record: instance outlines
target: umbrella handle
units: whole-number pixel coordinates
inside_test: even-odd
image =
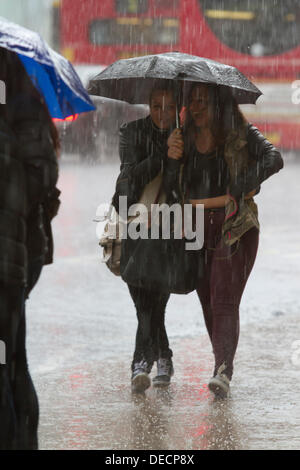
[[[180,119],[179,112],[178,103],[176,100],[176,128],[178,128],[179,130],[180,126]]]
[[[179,108],[178,103],[182,100],[179,100],[180,95],[182,92],[181,86],[181,82],[178,80],[176,80],[175,83],[175,90],[176,108],[176,128],[180,129],[180,123]]]

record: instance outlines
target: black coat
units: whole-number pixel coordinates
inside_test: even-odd
[[[53,142],[50,133],[48,116],[44,108],[37,99],[24,94],[20,94],[7,102],[5,119],[1,118],[0,181],[1,188],[0,200],[0,282],[22,285],[26,285],[28,256],[33,257],[45,256],[47,252],[47,239],[45,235],[43,220],[43,207],[49,196],[54,191],[58,176],[57,160]]]
[[[172,130],[162,131],[155,127],[149,116],[120,127],[120,149],[121,171],[116,184],[116,190],[112,203],[118,211],[118,196],[127,196],[127,207],[138,202],[145,186],[162,170],[163,174],[163,187],[166,194],[166,201],[172,204],[173,192],[173,174],[177,167],[173,168],[173,161],[167,157],[168,148],[167,141]],[[120,271],[122,279],[130,285],[157,291],[184,293],[190,292],[194,287],[194,281],[197,277],[197,266],[194,252],[184,250],[184,240],[171,240],[171,244],[165,239],[162,244],[159,240],[137,240],[127,237],[122,240],[121,248]],[[173,257],[174,249],[179,256]]]
[[[17,158],[16,139],[10,128],[5,120],[1,117],[0,122],[0,132],[1,136],[0,143],[0,282],[8,283],[25,284],[27,262],[26,239],[27,230],[26,227],[26,220],[28,212],[27,184],[26,171],[22,162]]]
[[[162,133],[153,126],[150,117],[124,125],[120,130],[120,147],[121,171],[116,184],[116,190],[112,203],[118,211],[118,196],[127,196],[129,206],[138,202],[145,186],[149,182],[163,169],[163,184],[168,203],[181,202],[181,192],[179,186],[179,177],[181,164],[184,160],[187,169],[188,155],[188,148],[184,148],[184,159],[178,160],[167,158],[167,141],[169,132]],[[249,124],[246,129],[245,141],[247,157],[252,163],[246,167],[246,172],[241,173],[238,177],[230,181],[228,190],[238,201],[245,194],[255,189],[258,191],[261,183],[282,168],[283,162],[279,152],[255,127]],[[162,289],[162,283],[158,275],[162,273],[155,269],[162,261],[162,257],[158,260],[156,256],[151,256],[152,245],[150,241],[140,245],[142,249],[138,250],[139,243],[129,238],[122,240],[121,259],[121,276],[128,283],[134,285],[150,286],[158,290]],[[167,262],[162,266],[165,272],[171,266],[170,261],[176,260],[176,265],[170,270],[173,274],[177,272],[179,262],[177,258],[170,255]],[[192,253],[192,261],[196,259],[193,252],[184,252],[180,266],[191,266],[191,273],[194,268],[185,256]],[[196,275],[186,276],[191,279],[201,274],[202,266],[200,262],[195,268]],[[189,185],[186,171],[183,171],[183,189]],[[242,156],[234,146],[234,151],[238,158]],[[169,275],[162,274],[166,279],[170,279]],[[236,140],[233,144],[240,144]],[[169,284],[169,291],[176,291],[171,289]],[[185,285],[181,290],[185,292]],[[171,250],[175,247],[171,244]],[[166,250],[162,250],[162,256]]]
[[[168,202],[175,202],[180,198],[179,183],[179,174],[182,161],[168,158],[167,153],[167,140],[171,131],[161,132],[153,126],[150,116],[146,118],[138,120],[122,126],[120,130],[120,148],[121,170],[116,185],[116,190],[112,202],[115,208],[118,209],[118,196],[128,196],[128,206],[138,201],[146,184],[151,181],[163,168],[163,184],[167,197]],[[260,184],[283,167],[283,161],[280,153],[252,124],[247,125],[247,146],[250,158],[255,164],[248,168],[246,175],[242,174],[228,188],[230,193],[238,200],[242,194],[246,194],[255,189],[259,192]],[[183,184],[188,185],[186,179]],[[186,147],[184,153],[188,153]]]
[[[256,189],[257,194],[260,190],[261,183],[274,174],[280,171],[283,167],[283,160],[280,153],[260,132],[256,127],[249,123],[246,130],[247,150],[252,164],[248,166],[245,172],[240,174],[235,180],[231,182],[227,190],[238,202],[241,197]],[[165,168],[165,178],[168,182],[169,191],[173,188],[177,190],[179,182],[179,175],[181,160],[168,159]],[[189,186],[188,171],[184,173],[184,184],[186,188]],[[188,149],[185,147],[185,153],[188,158]]]
[[[115,193],[111,202],[118,212],[118,196],[127,196],[127,201],[128,207],[138,202],[145,186],[148,183],[163,169],[168,159],[167,156],[167,140],[172,130],[162,131],[155,126],[149,116],[145,118],[125,124],[120,128],[119,153],[121,162],[120,173],[117,180]],[[168,192],[168,185],[166,181],[164,189]]]

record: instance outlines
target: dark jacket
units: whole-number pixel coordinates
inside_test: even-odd
[[[48,192],[46,197],[42,205],[42,209],[43,227],[46,238],[46,252],[44,260],[44,265],[53,264],[53,257],[54,247],[52,229],[52,223],[51,225],[52,220],[57,214],[61,203],[59,198],[61,193],[59,189],[55,187],[55,188]]]
[[[22,162],[17,158],[16,139],[10,128],[5,120],[1,117],[0,122],[0,224],[0,283],[25,284],[27,265],[26,234],[26,220],[28,212],[27,184],[26,171]]]
[[[180,197],[179,182],[179,176],[182,160],[171,159],[167,157],[167,140],[171,131],[162,133],[153,126],[150,116],[124,125],[120,128],[120,137],[119,150],[121,162],[120,172],[116,185],[116,190],[113,200],[113,205],[117,208],[117,196],[127,195],[128,199],[128,205],[135,203],[139,200],[144,187],[150,181],[163,169],[164,179],[164,189],[170,198]],[[237,174],[236,178],[232,178],[229,191],[237,200],[254,189],[259,190],[260,184],[283,167],[283,161],[279,151],[252,125],[248,123],[245,134],[241,138],[234,133],[230,134],[225,145],[228,158],[233,160],[232,167],[232,173]],[[240,152],[242,146],[246,146],[250,164],[243,165],[243,169],[239,168]],[[185,149],[185,157],[188,158],[188,149]]]
[[[162,131],[155,126],[152,121],[150,116],[125,124],[120,128],[119,153],[121,162],[120,173],[117,180],[115,193],[111,202],[118,212],[118,196],[127,196],[127,201],[128,207],[138,201],[146,184],[150,182],[161,170],[164,170],[164,166],[167,160],[167,140],[171,131]]]
[[[284,167],[280,152],[252,125],[248,123],[229,133],[224,144],[224,156],[231,175],[228,193],[233,196],[235,203],[231,202],[226,209],[226,223],[223,228],[223,233],[226,243],[233,244],[246,231],[254,226],[258,228],[257,207],[252,198],[247,200],[244,205],[244,195],[255,189],[259,193],[261,183]],[[118,196],[125,194],[128,198],[128,206],[138,201],[145,186],[151,180],[163,169],[163,185],[167,198],[167,203],[182,202],[182,189],[185,194],[188,184],[184,169],[181,173],[183,161],[188,158],[188,148],[184,149],[184,158],[180,160],[171,159],[167,157],[167,139],[170,132],[160,133],[154,128],[150,116],[123,126],[120,131],[120,147],[121,171],[117,181],[115,194],[113,198],[113,204],[118,211]],[[180,173],[182,174],[182,185],[180,185]]]
[[[280,152],[261,134],[257,128],[248,123],[242,133],[234,131],[228,135],[225,144],[225,157],[232,177],[228,192],[237,200],[251,191],[259,188],[262,182],[278,171],[283,168],[283,161]],[[165,169],[165,177],[168,181],[168,186],[176,188],[178,185],[179,173],[182,162],[181,160],[168,159]],[[188,149],[185,147],[185,154],[188,159]],[[185,181],[185,185],[188,185],[188,181]]]
[[[283,167],[283,160],[280,153],[260,132],[257,128],[249,123],[238,135],[234,133],[230,136],[232,140],[227,142],[227,151],[228,159],[232,159],[232,164],[227,161],[232,174],[231,183],[229,189],[229,193],[238,201],[245,195],[251,191],[260,187],[261,184],[272,175],[280,171]],[[245,163],[238,164],[239,152],[241,156],[245,148]]]
[[[0,249],[0,282],[22,285],[26,284],[28,256],[44,256],[47,251],[47,242],[43,225],[43,205],[50,194],[54,191],[58,175],[57,160],[52,138],[50,134],[48,116],[44,108],[36,98],[20,94],[7,102],[6,106],[7,110],[5,119],[2,123],[2,128],[5,135],[1,140],[0,173],[1,186],[0,207],[0,224],[1,228]],[[9,145],[4,144],[9,138]]]
[[[241,238],[244,233],[253,227],[259,228],[257,205],[252,198],[245,200],[244,196],[254,190],[259,193],[261,183],[271,176],[279,171],[283,168],[283,161],[280,152],[261,134],[257,128],[248,123],[236,130],[232,130],[227,136],[224,145],[224,158],[228,167],[230,175],[230,183],[226,191],[233,197],[225,208],[225,220],[222,229],[223,238],[226,244],[231,245]],[[180,169],[183,161],[169,159],[165,166],[165,178],[168,182],[168,187],[171,188],[180,195],[178,190]],[[185,174],[183,171],[183,191],[186,195],[189,182],[185,179]],[[188,159],[188,149],[185,147],[185,154]]]

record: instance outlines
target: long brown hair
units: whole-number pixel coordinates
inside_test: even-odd
[[[213,116],[211,130],[218,147],[223,145],[227,136],[232,130],[236,130],[241,126],[246,124],[246,119],[241,112],[235,99],[229,89],[211,84],[204,84],[200,83],[191,86],[188,92],[183,128],[189,146],[194,141],[196,130],[193,119],[189,110],[189,103],[190,105],[193,90],[198,86],[207,86],[208,91],[209,101],[213,109]]]

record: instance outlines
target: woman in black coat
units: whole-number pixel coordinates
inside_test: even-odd
[[[145,186],[157,176],[163,168],[167,155],[167,140],[171,131],[175,127],[176,117],[176,111],[175,90],[171,82],[162,86],[162,82],[151,90],[149,102],[150,106],[150,116],[124,125],[120,128],[120,147],[121,171],[116,184],[116,191],[112,202],[117,211],[119,210],[119,196],[126,196],[128,207],[138,202]],[[169,383],[173,373],[172,354],[164,324],[165,310],[170,294],[154,291],[150,285],[148,289],[133,286],[128,284],[129,291],[136,308],[138,324],[135,349],[132,364],[132,391],[142,392],[150,386],[150,379],[148,375],[152,368],[154,361],[157,361],[157,375],[153,380],[154,385],[164,385]],[[126,240],[122,240],[122,250],[125,249]],[[168,189],[165,182],[165,191]]]
[[[25,345],[25,300],[38,278],[43,265],[51,255],[51,230],[47,238],[45,220],[50,220],[51,215],[47,208],[51,201],[56,200],[55,205],[58,206],[56,186],[58,175],[57,157],[58,143],[57,133],[47,109],[41,97],[32,84],[18,58],[14,53],[0,49],[1,79],[6,83],[6,104],[0,107],[0,130],[1,134],[0,149],[0,331],[0,339],[6,344],[6,353],[5,364],[0,365],[0,449],[37,449],[38,405],[37,396],[28,370]]]

